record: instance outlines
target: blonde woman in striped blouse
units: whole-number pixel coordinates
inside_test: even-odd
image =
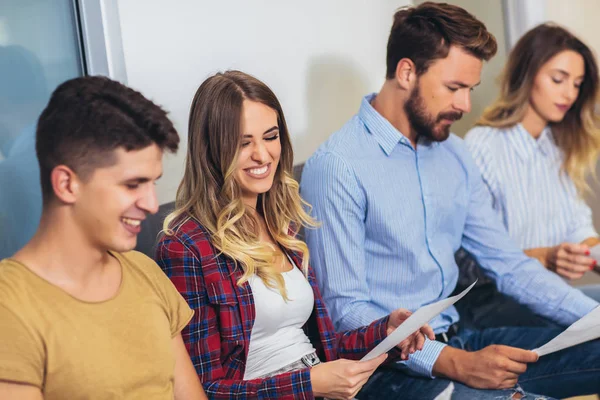
[[[511,52],[502,79],[500,98],[486,110],[476,126],[465,138],[493,198],[493,204],[512,238],[523,248],[526,254],[539,260],[545,267],[570,280],[580,279],[585,272],[596,268],[596,261],[590,257],[590,248],[600,242],[592,223],[591,211],[582,198],[589,188],[585,180],[595,167],[600,147],[600,134],[598,120],[594,110],[598,85],[598,69],[594,56],[588,47],[568,31],[558,26],[543,24],[531,30],[522,37]],[[583,291],[596,299],[600,299],[600,287],[586,287]]]

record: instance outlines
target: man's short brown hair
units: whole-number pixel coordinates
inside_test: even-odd
[[[395,13],[387,47],[387,64],[386,79],[394,78],[398,62],[405,57],[415,62],[417,76],[425,73],[433,61],[444,58],[448,55],[451,46],[458,46],[479,59],[487,61],[493,57],[497,50],[497,44],[495,38],[486,28],[484,24],[461,7],[443,3],[426,2],[416,7],[409,6],[400,9]]]
[[[68,166],[85,179],[97,168],[110,165],[114,162],[113,151],[121,147],[127,151],[138,150],[154,144],[163,150],[176,152],[179,142],[179,136],[164,110],[138,92],[106,77],[96,76],[87,76],[69,80],[61,84],[53,93],[48,104],[39,118],[37,126],[36,143],[36,150],[39,163],[42,192],[44,203],[54,197],[50,177],[52,170],[57,166],[62,164]]]

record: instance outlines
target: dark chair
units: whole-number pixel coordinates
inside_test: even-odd
[[[175,206],[174,202],[164,204],[159,207],[159,211],[153,215],[148,215],[141,225],[141,232],[138,234],[136,250],[141,252],[154,259],[155,252],[155,248],[159,234],[162,230],[162,224],[167,215],[173,211]]]
[[[499,292],[493,280],[485,276],[478,262],[471,254],[461,247],[456,253],[455,257],[459,270],[459,276],[457,286],[453,294],[458,294],[477,279],[478,281],[474,288],[460,301],[455,305],[460,317],[460,324],[463,328],[472,329],[480,329],[510,326],[545,327],[561,328],[560,326],[545,318],[536,314],[526,306],[519,303],[511,297]]]
[[[293,176],[296,181],[300,183],[302,172],[304,165],[304,163],[300,163],[302,164],[295,165],[293,168]]]

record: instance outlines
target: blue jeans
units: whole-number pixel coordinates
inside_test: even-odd
[[[542,357],[535,363],[529,364],[527,371],[520,376],[517,388],[507,390],[484,390],[472,389],[456,381],[452,399],[509,399],[516,391],[525,391],[525,399],[561,398],[600,393],[600,340],[595,340]],[[361,400],[398,399],[433,399],[447,387],[450,381],[442,378],[431,379],[411,376],[396,368],[387,367],[378,369],[356,397]],[[470,351],[476,351],[493,344],[501,344],[526,349],[534,349],[544,344],[560,333],[562,329],[527,327],[506,327],[480,330],[461,330],[449,342],[450,346]],[[532,395],[537,392],[541,395]]]

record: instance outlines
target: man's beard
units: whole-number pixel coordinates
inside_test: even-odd
[[[429,140],[435,142],[440,142],[445,141],[449,137],[451,125],[447,124],[440,126],[437,125],[444,119],[456,121],[462,118],[462,112],[448,112],[440,113],[437,117],[433,117],[427,113],[424,99],[420,95],[419,85],[417,84],[404,106],[407,117],[411,126],[419,137],[424,137]]]

